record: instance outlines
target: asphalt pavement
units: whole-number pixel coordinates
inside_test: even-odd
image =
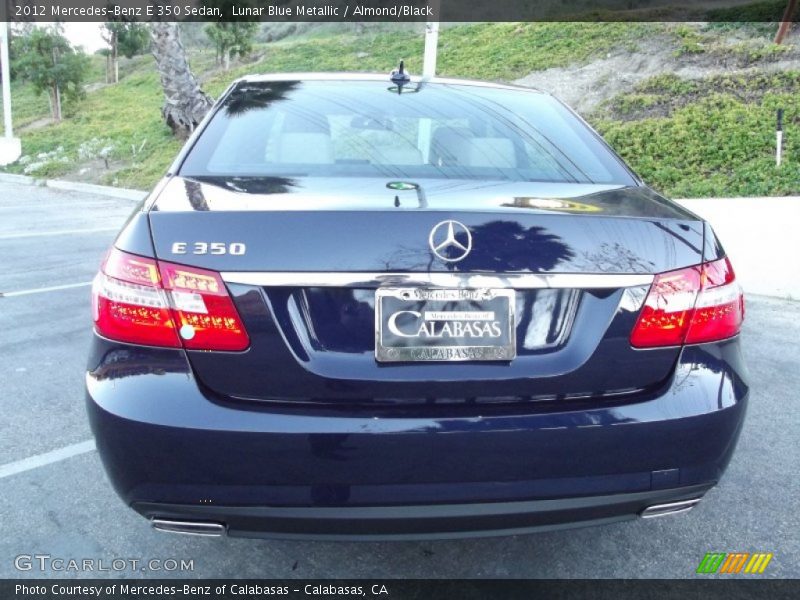
[[[239,577],[364,578],[463,577],[693,578],[698,564],[707,552],[770,552],[775,554],[763,577],[800,577],[800,512],[798,508],[800,449],[800,402],[800,303],[754,296],[748,298],[743,344],[751,375],[751,405],[737,451],[723,480],[694,511],[680,516],[521,536],[452,541],[371,543],[277,541],[179,536],[157,532],[121,502],[109,485],[96,452],[91,449],[91,436],[84,410],[83,375],[91,333],[89,287],[100,260],[133,205],[131,201],[3,182],[0,186],[0,386],[0,518],[0,577]],[[91,560],[95,571],[57,570],[69,567],[68,559]],[[172,569],[171,561],[191,561],[191,570]],[[114,559],[127,561],[122,571],[111,568]]]

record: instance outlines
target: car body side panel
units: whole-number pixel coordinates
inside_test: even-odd
[[[705,222],[704,225],[704,245],[703,258],[704,262],[709,262],[723,258],[726,255],[721,243],[709,223]]]
[[[142,256],[151,257],[155,256],[149,224],[147,213],[143,209],[143,203],[140,203],[132,212],[123,226],[114,243],[115,247],[126,252]]]

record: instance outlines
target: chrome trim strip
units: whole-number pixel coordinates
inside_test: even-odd
[[[519,273],[497,274],[438,272],[422,273],[350,272],[221,272],[222,279],[227,283],[271,287],[339,287],[362,288],[417,286],[428,286],[446,288],[582,289],[611,289],[650,285],[655,277],[650,274],[539,274]]]

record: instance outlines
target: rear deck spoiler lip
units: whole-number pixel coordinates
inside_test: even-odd
[[[271,287],[335,287],[358,288],[395,287],[419,287],[426,286],[458,288],[566,289],[614,289],[652,285],[654,274],[563,273],[554,274],[508,273],[394,272],[222,272],[221,277],[227,283]]]

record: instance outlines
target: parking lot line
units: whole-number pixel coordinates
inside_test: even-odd
[[[0,479],[67,459],[82,454],[95,450],[95,442],[93,438],[82,442],[77,443],[48,452],[36,455],[0,466]]]
[[[91,286],[92,282],[85,282],[52,286],[24,290],[5,292],[0,292],[0,298],[6,297],[10,297],[27,295],[48,292],[74,288]]]
[[[36,232],[32,232],[9,234],[4,234],[0,235],[0,240],[19,239],[33,237],[39,237],[56,236],[89,233],[110,232],[119,230],[119,227],[110,228],[106,227],[101,228],[90,228],[80,229],[60,230]]]

